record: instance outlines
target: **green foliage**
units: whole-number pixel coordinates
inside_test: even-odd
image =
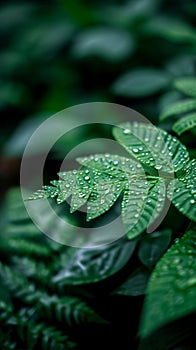
[[[138,331],[143,301],[152,271],[156,271],[157,281],[152,277],[147,295],[148,310],[144,307],[145,328],[140,333],[148,331],[141,342],[141,350],[195,350],[195,306],[194,257],[190,250],[194,251],[194,236],[189,234],[178,243],[178,239],[187,231],[190,220],[195,220],[195,167],[193,159],[196,154],[194,142],[195,132],[195,89],[196,57],[195,22],[196,6],[193,0],[165,1],[159,0],[93,1],[51,0],[47,3],[41,0],[25,2],[8,0],[0,5],[0,106],[2,121],[0,136],[1,155],[0,166],[1,193],[0,226],[0,349],[5,350],[67,349],[88,350],[106,348],[138,349]],[[46,196],[57,214],[71,218],[76,227],[71,229],[67,224],[60,226],[57,220],[41,210],[42,200],[35,202],[36,210],[48,228],[59,238],[66,236],[71,244],[76,242],[75,234],[78,224],[84,223],[84,214],[78,210],[87,203],[87,220],[93,219],[107,211],[107,214],[84,225],[92,227],[110,221],[120,213],[119,203],[123,203],[122,213],[128,237],[137,239],[128,240],[126,236],[111,245],[90,249],[76,249],[58,244],[44,237],[28,216],[18,189],[6,190],[19,184],[19,164],[25,147],[32,134],[41,123],[54,113],[73,105],[93,101],[107,101],[127,106],[142,113],[158,128],[129,125],[130,133],[124,135],[121,125],[115,129],[118,142],[128,151],[126,158],[112,155],[105,157],[103,145],[93,141],[85,150],[89,155],[89,148],[95,156],[77,159],[82,166],[76,173],[66,172],[63,177],[36,194],[41,197]],[[55,176],[66,154],[77,145],[89,139],[110,137],[103,112],[99,117],[100,124],[80,127],[67,134],[56,143],[48,156],[44,171],[44,183]],[[39,158],[47,149],[54,129],[50,128],[41,144],[37,143],[29,161],[34,184],[34,156]],[[72,215],[68,214],[68,204],[56,205],[53,196],[60,202],[68,199],[68,191],[71,197],[70,204]],[[110,114],[110,124],[122,122],[121,116]],[[166,217],[160,224],[161,215],[167,210],[168,196],[172,203]],[[110,233],[102,224],[99,230],[104,240]],[[163,129],[180,136],[181,143],[170,135],[164,133]],[[89,171],[91,183],[83,179],[85,170]],[[80,237],[80,243],[84,239],[88,246],[88,237]],[[72,122],[78,122],[78,116],[74,114]],[[72,169],[72,162],[68,160],[68,169]],[[161,122],[157,115],[163,115]],[[151,334],[152,326],[157,328]]]
[[[164,131],[148,124],[134,122],[122,124],[114,128],[113,133],[116,139],[136,160],[107,154],[103,155],[95,155],[83,158],[78,158],[78,160],[85,168],[77,171],[75,170],[67,172],[58,173],[62,180],[50,181],[56,187],[44,186],[44,189],[34,193],[29,199],[43,199],[58,196],[57,203],[62,203],[72,194],[70,207],[71,212],[75,211],[87,201],[87,220],[93,219],[108,211],[115,202],[121,193],[123,193],[122,208],[122,219],[128,238],[131,239],[139,235],[158,218],[164,207],[166,196],[166,187],[169,183],[169,198],[178,209],[192,220],[195,220],[195,208],[193,205],[195,202],[195,187],[191,177],[195,175],[195,161],[190,162],[189,154],[186,148],[181,142]],[[146,173],[141,165],[138,160],[146,167]],[[176,177],[173,180],[174,172]]]
[[[196,124],[196,113],[192,113],[188,114],[184,117],[183,117],[173,124],[173,129],[179,136],[183,133],[193,128],[195,128]]]
[[[144,307],[140,333],[143,338],[144,338],[152,334],[156,330],[162,326],[188,314],[196,311],[196,300],[195,255],[196,254],[195,247],[195,228],[191,228],[181,239],[177,239],[173,246],[169,249],[162,259],[158,263],[153,272],[150,279],[147,290],[147,295]]]
[[[138,98],[145,97],[152,95],[166,88],[170,81],[169,76],[164,72],[154,69],[146,69],[143,68],[125,73],[117,79],[112,86],[112,90],[116,95],[120,95],[128,97],[134,97]]]

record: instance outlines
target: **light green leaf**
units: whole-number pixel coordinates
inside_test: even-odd
[[[172,129],[180,136],[183,133],[195,127],[196,125],[196,113],[191,113],[182,118],[176,122],[174,124]]]
[[[106,60],[113,61],[119,61],[125,58],[133,52],[135,48],[135,44],[133,38],[129,34],[129,33],[123,30],[105,27],[99,27],[95,28],[89,29],[83,31],[77,36],[72,49],[72,55],[75,57],[80,58],[92,56],[100,57]]]
[[[105,245],[97,248],[84,249],[80,249],[76,251],[76,252],[66,264],[65,268],[56,275],[53,279],[53,283],[60,285],[76,285],[92,283],[99,281],[111,276],[117,272],[127,263],[134,251],[136,244],[135,240],[130,241],[122,239],[109,245]]]
[[[177,178],[173,179],[170,183],[168,189],[168,196],[177,209],[185,215],[190,219],[194,221],[196,221],[196,185],[195,187],[196,181],[196,161],[194,158],[188,165],[185,169],[183,174]]]
[[[147,290],[147,296],[145,301],[140,329],[141,338],[146,338],[159,328],[188,314],[196,312],[196,276],[195,278],[196,264],[195,229],[189,231],[169,249],[158,263],[153,272],[150,279]]]
[[[131,237],[141,233],[145,230],[151,226],[160,214],[164,206],[165,202],[165,195],[166,191],[165,182],[164,180],[160,178],[155,184],[149,183],[148,184],[148,191],[146,200],[143,201],[143,208],[141,205],[141,211],[138,220],[137,224],[128,232],[128,238],[132,238]]]
[[[166,172],[172,172],[177,171],[186,165],[189,160],[189,155],[185,146],[178,140],[170,135],[166,132],[152,125],[145,123],[141,123],[135,122],[131,123],[127,122],[119,125],[118,127],[114,127],[113,132],[114,136],[119,143],[129,152],[136,158],[146,165],[154,168],[161,171]]]
[[[163,89],[169,84],[170,80],[169,76],[163,71],[156,69],[149,69],[142,68],[140,69],[126,72],[115,81],[112,86],[112,91],[117,95],[128,97],[139,97],[137,98],[146,97],[152,95],[158,92]]]
[[[191,111],[195,109],[196,109],[196,100],[194,99],[187,99],[182,101],[174,103],[167,107],[165,109],[160,116],[160,120],[162,121],[174,115],[186,113]]]
[[[147,268],[152,269],[155,264],[166,250],[171,240],[171,231],[167,229],[159,232],[154,232],[150,234],[146,234],[142,239],[139,247],[138,254],[140,260]]]
[[[196,97],[196,78],[194,77],[186,77],[182,78],[179,78],[175,80],[174,81],[174,86],[179,90],[187,95],[191,96],[192,97]]]

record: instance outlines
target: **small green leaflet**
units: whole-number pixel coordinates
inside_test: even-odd
[[[170,135],[166,132],[150,124],[133,122],[134,123],[127,123],[121,124],[117,127],[114,127],[113,132],[114,136],[119,143],[129,152],[136,158],[144,164],[151,167],[161,171],[170,173],[171,172],[177,171],[183,167],[189,160],[189,155],[187,150],[185,146],[178,140]]]
[[[194,77],[183,77],[185,78],[181,78],[175,79],[174,84],[175,87],[180,91],[192,97],[196,97],[196,78]]]
[[[196,125],[196,113],[190,113],[176,122],[174,124],[172,128],[179,136],[183,133],[189,130],[194,128]]]
[[[145,301],[140,329],[141,338],[145,338],[151,335],[155,331],[164,325],[196,311],[196,279],[195,275],[196,267],[196,262],[195,229],[190,230],[168,250],[158,263],[151,275],[147,290],[147,296]]]
[[[194,110],[195,108],[196,110],[196,99],[187,99],[182,101],[176,102],[174,103],[165,108],[160,117],[161,122],[169,117],[179,114],[181,114],[189,112]]]
[[[122,210],[122,214],[124,214],[124,222],[127,222],[129,226],[128,233],[128,238],[131,239],[144,231],[144,228],[147,228],[147,232],[149,227],[155,220],[160,214],[163,209],[165,203],[166,189],[165,183],[163,179],[159,179],[155,184],[147,183],[147,187],[144,187],[144,192],[138,197],[139,192],[136,186],[134,191],[133,189],[128,197],[129,199],[128,203],[132,205],[130,209],[128,204],[125,206],[127,210]],[[132,207],[137,208],[137,212],[133,216],[133,218],[138,218],[135,220],[135,224],[132,229],[130,226],[131,221],[133,221],[130,216]],[[141,179],[138,185],[140,190],[142,189]],[[142,201],[138,201],[141,197]],[[135,195],[135,198],[132,196]]]
[[[170,182],[168,190],[168,196],[177,209],[185,215],[190,219],[194,221],[196,221],[196,169],[196,161],[194,158],[188,165],[185,169],[183,174],[177,178],[174,179]]]

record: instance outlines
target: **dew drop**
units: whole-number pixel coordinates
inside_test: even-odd
[[[193,200],[192,198],[190,201],[191,204],[194,204],[195,202],[194,198]]]
[[[85,176],[84,178],[86,181],[90,180],[90,177],[89,176]]]
[[[130,133],[130,129],[126,128],[127,129],[124,129],[123,133],[125,134],[129,134]]]
[[[138,153],[138,149],[137,148],[133,148],[133,152],[136,153]]]

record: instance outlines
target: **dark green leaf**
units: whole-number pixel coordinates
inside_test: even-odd
[[[116,289],[113,293],[116,294],[131,296],[137,296],[145,294],[149,277],[150,277],[150,273],[146,268],[142,267],[137,269],[125,280],[125,282]]]
[[[160,232],[154,232],[150,234],[147,234],[143,237],[139,247],[138,255],[142,263],[148,268],[152,269],[152,268],[157,262],[168,247],[171,240],[171,231],[169,230],[164,230]]]
[[[65,268],[61,271],[53,278],[53,282],[57,284],[70,285],[76,285],[92,283],[99,281],[111,276],[120,270],[128,261],[133,253],[134,249],[135,249],[136,241],[121,240],[111,244],[94,249],[78,249],[67,264]]]
[[[140,332],[142,338],[146,338],[156,330],[161,327],[190,313],[196,312],[196,280],[195,276],[196,264],[195,229],[189,231],[169,249],[159,262],[152,274],[147,289],[147,295],[143,311],[142,322],[141,321]]]

